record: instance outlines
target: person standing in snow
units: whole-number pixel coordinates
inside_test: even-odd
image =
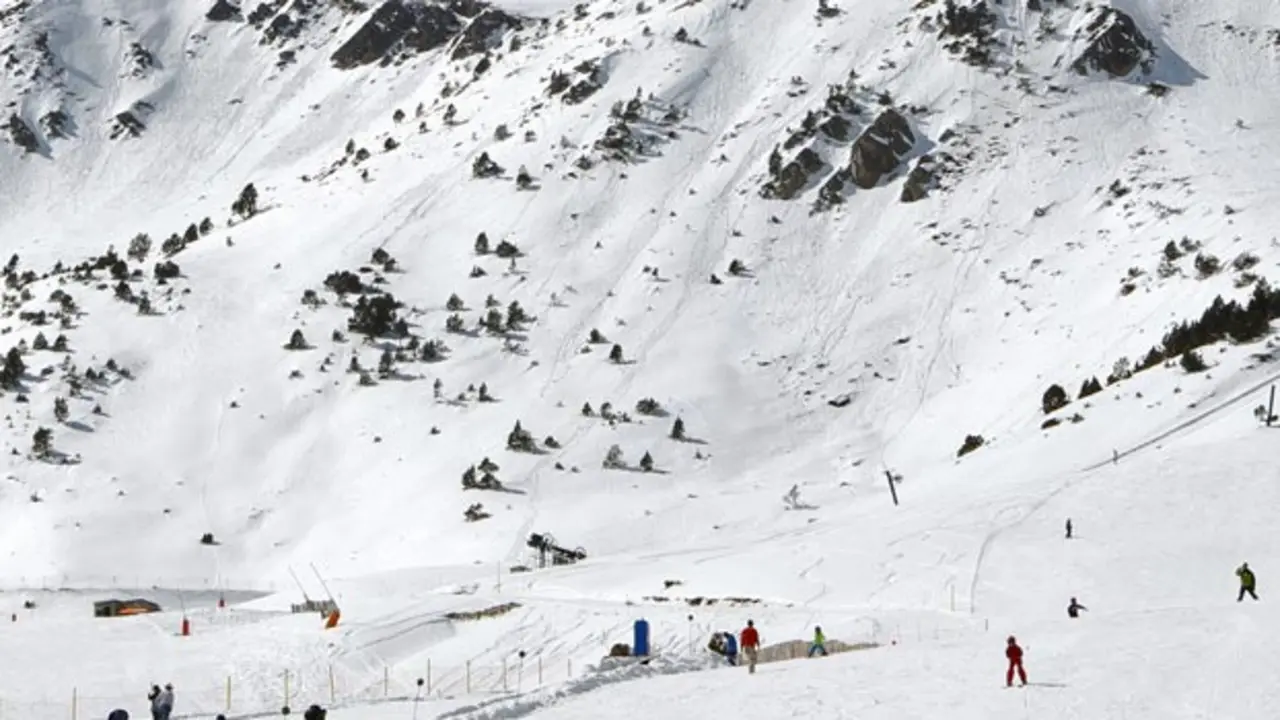
[[[813,657],[816,653],[821,653],[821,655],[826,656],[827,652],[825,648],[825,637],[820,626],[815,626],[814,637],[813,642],[810,647],[808,654],[809,657]]]
[[[162,720],[159,704],[159,697],[161,693],[161,688],[157,685],[153,685],[147,695],[147,698],[150,704],[150,709],[152,720]]]
[[[745,657],[747,661],[749,669],[749,673],[754,674],[756,667],[760,640],[758,632],[754,625],[753,620],[749,619],[745,628],[741,631],[739,641],[742,653]]]
[[[158,720],[169,720],[174,704],[174,696],[172,684],[166,684],[164,689],[158,696],[155,702],[157,708],[159,712]]]
[[[1008,660],[1008,667],[1006,675],[1006,681],[1007,687],[1012,687],[1015,670],[1023,687],[1027,684],[1027,677],[1024,669],[1022,660],[1023,656],[1023,649],[1018,645],[1014,636],[1009,636],[1007,642],[1006,656]]]
[[[737,640],[731,632],[723,632],[724,652],[726,658],[730,666],[736,666],[738,662],[738,645]]]
[[[1069,617],[1074,619],[1079,617],[1079,611],[1083,610],[1087,611],[1086,607],[1078,603],[1077,598],[1072,597],[1067,610]]]
[[[1242,601],[1246,593],[1256,601],[1258,598],[1255,591],[1256,587],[1256,577],[1246,562],[1237,569],[1236,574],[1240,581],[1240,590],[1238,596],[1238,603]]]
[[[1071,519],[1067,518],[1065,525],[1065,535],[1066,539],[1072,539],[1073,533],[1073,525]]]

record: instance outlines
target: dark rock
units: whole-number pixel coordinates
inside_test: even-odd
[[[819,155],[810,148],[805,148],[798,154],[794,160],[784,166],[781,170],[761,191],[761,195],[766,198],[774,198],[782,200],[791,200],[798,196],[808,184],[811,176],[822,168],[824,163]]]
[[[852,124],[843,117],[837,115],[828,119],[819,126],[819,130],[834,141],[841,142],[848,142],[852,136]]]
[[[911,150],[915,143],[915,137],[906,119],[894,109],[890,108],[882,112],[870,126],[858,137],[852,148],[850,166],[855,184],[862,189],[870,189],[876,186],[882,177],[896,170],[902,158]]]
[[[53,110],[41,117],[40,124],[45,133],[48,138],[57,139],[63,139],[71,136],[73,131],[73,122],[71,117],[67,113],[62,110]]]
[[[501,47],[502,36],[507,30],[519,29],[522,25],[521,20],[495,8],[487,8],[469,23],[458,38],[451,54],[451,59],[458,60]]]
[[[1155,47],[1143,34],[1130,16],[1110,6],[1092,10],[1092,16],[1080,32],[1087,37],[1085,49],[1070,66],[1077,74],[1086,75],[1091,71],[1102,71],[1113,77],[1125,77],[1140,66],[1144,72],[1150,72],[1155,59]]]
[[[7,125],[12,141],[27,153],[39,153],[42,149],[39,138],[30,126],[21,118],[17,114],[12,114]]]
[[[936,163],[933,157],[929,155],[924,155],[918,159],[914,168],[910,171],[904,184],[900,198],[901,202],[908,203],[914,202],[924,198],[933,185],[935,176]]]
[[[117,139],[125,135],[138,138],[146,128],[145,122],[155,107],[147,103],[139,100],[130,109],[117,114],[114,118],[114,122],[110,134],[110,139]]]
[[[227,0],[216,0],[214,4],[206,14],[206,19],[214,22],[243,21],[243,15],[239,6]]]
[[[988,8],[986,0],[979,0],[966,5],[957,5],[954,0],[945,0],[943,11],[939,17],[940,25],[939,37],[943,39],[943,47],[950,52],[959,56],[968,64],[983,67],[989,66],[992,62],[991,52],[996,43],[993,33],[997,25],[996,15]]]
[[[332,64],[341,69],[349,69],[377,62],[389,63],[396,53],[403,51],[422,53],[444,46],[462,29],[462,22],[454,12],[436,5],[407,4],[402,0],[387,0],[352,37],[331,56]]]
[[[261,28],[266,22],[276,15],[285,4],[286,0],[271,0],[271,2],[264,2],[259,4],[250,14],[247,19],[250,24],[257,28]]]

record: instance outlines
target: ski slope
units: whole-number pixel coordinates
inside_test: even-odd
[[[25,341],[25,374],[0,397],[6,419],[0,504],[0,608],[16,614],[4,642],[39,651],[0,668],[0,707],[65,718],[71,687],[91,715],[137,702],[149,684],[171,678],[188,713],[220,712],[230,684],[236,713],[275,712],[279,703],[387,701],[412,697],[429,661],[437,673],[426,711],[450,717],[610,716],[634,701],[673,719],[722,709],[771,717],[807,711],[903,717],[954,707],[963,719],[1023,710],[1041,717],[1259,717],[1266,683],[1218,683],[1265,671],[1266,614],[1234,603],[1234,569],[1246,559],[1261,574],[1263,602],[1273,561],[1270,432],[1252,413],[1279,374],[1271,338],[1201,347],[1208,370],[1190,374],[1171,359],[1079,399],[1081,383],[1142,359],[1173,323],[1197,318],[1217,295],[1246,302],[1259,278],[1277,281],[1275,105],[1277,11],[1268,3],[1116,2],[1150,42],[1146,64],[1121,77],[1073,72],[1098,12],[1077,3],[993,5],[985,65],[964,63],[940,29],[941,5],[846,0],[825,13],[801,0],[634,3],[497,2],[519,20],[478,36],[481,50],[459,57],[465,34],[435,49],[341,70],[332,59],[380,9],[295,3],[286,23],[207,20],[205,4],[91,0],[0,3],[6,112],[38,132],[33,151],[0,132],[0,248],[19,256],[0,316],[0,352]],[[737,629],[752,616],[772,643],[806,638],[818,623],[834,638],[882,647],[814,662],[769,664],[749,691],[732,671],[704,672],[708,633]],[[903,116],[913,138],[891,169],[822,210],[823,187],[888,105]],[[443,359],[423,362],[395,333],[366,338],[349,327],[355,294],[337,295],[324,280],[342,270],[393,296],[415,344],[444,341]],[[592,668],[640,615],[651,621],[667,678],[641,682],[645,669],[596,676]],[[847,139],[820,133],[783,148],[810,112],[827,108],[830,85],[856,104]],[[820,162],[790,200],[762,197],[775,147],[787,164],[809,147]],[[1000,695],[1003,637],[1024,637],[1031,675],[1058,686]],[[94,621],[90,599],[165,590],[159,616]],[[532,572],[531,532],[587,552],[585,563]],[[312,598],[332,593],[344,612],[337,630],[288,609],[301,600],[291,569]],[[642,150],[623,162],[601,145],[637,96],[639,117],[626,121]],[[462,473],[488,456],[507,492],[462,489]],[[126,261],[127,303],[107,261],[91,273],[56,272],[102,256],[109,245]],[[478,328],[491,304],[504,313],[515,300],[531,318],[498,334]],[[925,153],[943,168],[915,203],[900,198]],[[515,260],[475,252],[478,233],[519,247]],[[172,255],[161,243],[207,217],[210,228]],[[242,217],[231,206],[248,182],[258,190],[257,214]],[[512,452],[504,439],[518,421],[540,452]],[[1041,396],[1057,382],[1073,401],[1046,417]],[[210,609],[210,599],[231,591],[273,595]],[[343,711],[372,719],[406,709],[396,702]],[[494,619],[447,619],[511,602],[520,606]],[[33,349],[37,334],[66,336],[69,352]],[[53,455],[35,457],[32,434],[51,428]],[[138,232],[153,239],[145,260],[124,257]],[[504,168],[497,178],[474,177],[481,152]],[[1076,595],[1091,612],[1069,624],[1062,609]],[[64,138],[48,131],[52,110],[69,116]],[[386,349],[403,354],[384,378],[376,370]],[[179,275],[159,284],[155,265],[173,260]],[[117,116],[129,109],[144,127],[131,135]],[[175,636],[187,603],[194,636]],[[601,467],[616,444],[627,468]],[[630,421],[599,417],[605,401]],[[474,502],[492,517],[463,521]],[[781,501],[798,484],[802,509]],[[969,434],[984,444],[956,457]],[[285,349],[297,329],[306,349]]]

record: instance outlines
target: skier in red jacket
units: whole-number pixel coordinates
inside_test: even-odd
[[[752,620],[748,620],[747,625],[740,633],[739,643],[741,652],[747,661],[750,673],[754,674],[758,658],[759,642],[759,636]]]
[[[1009,662],[1006,678],[1007,686],[1011,687],[1016,670],[1022,686],[1027,685],[1027,676],[1022,664],[1023,650],[1017,643],[1014,636],[1009,636],[1007,643],[1006,656]]]

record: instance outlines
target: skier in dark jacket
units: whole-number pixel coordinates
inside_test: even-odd
[[[1023,652],[1022,648],[1018,645],[1014,636],[1009,636],[1007,642],[1006,656],[1008,660],[1008,667],[1006,675],[1006,684],[1011,688],[1015,672],[1015,670],[1023,686],[1027,685],[1027,676],[1022,663]]]
[[[153,685],[147,695],[147,698],[150,704],[150,709],[152,720],[162,720],[162,716],[160,712],[159,701],[159,697],[162,691],[158,685]]]
[[[1078,603],[1076,598],[1072,596],[1067,611],[1070,618],[1079,618],[1079,611],[1083,610],[1087,611],[1086,607]]]
[[[1256,588],[1256,578],[1246,561],[1241,567],[1237,569],[1236,574],[1240,581],[1240,590],[1238,596],[1238,602],[1242,601],[1246,593],[1256,601],[1258,597],[1255,592]]]

